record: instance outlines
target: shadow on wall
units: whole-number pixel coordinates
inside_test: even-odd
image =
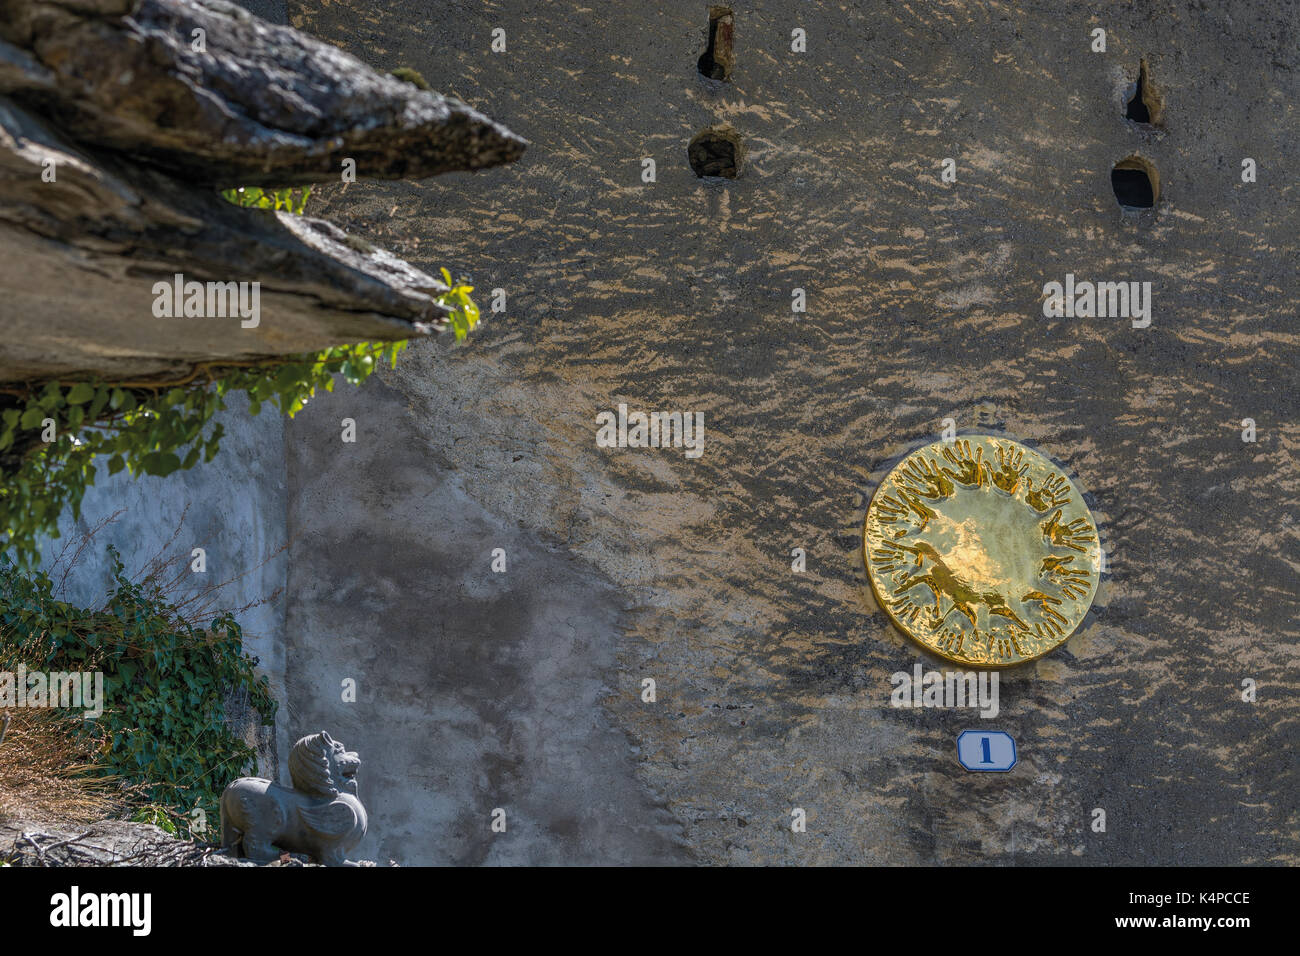
[[[417,432],[404,396],[374,377],[362,387],[319,396],[288,429],[290,565],[287,593],[287,704],[297,733],[325,728],[360,753],[359,794],[370,813],[371,831],[356,852],[361,857],[410,864],[662,863],[684,858],[670,816],[653,805],[636,779],[625,735],[611,726],[600,703],[612,686],[622,601],[612,585],[566,552],[498,519],[464,493],[461,474],[447,468]],[[346,416],[358,422],[356,443],[342,443],[339,422]],[[504,810],[505,833],[492,832],[493,811]],[[343,700],[348,679],[356,682],[355,704]]]

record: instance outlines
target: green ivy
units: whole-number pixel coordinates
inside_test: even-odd
[[[66,508],[78,519],[85,490],[96,482],[97,462],[106,458],[109,476],[121,471],[162,477],[212,460],[220,448],[222,425],[208,426],[217,412],[225,409],[224,396],[235,391],[246,394],[253,415],[268,401],[292,418],[319,389],[332,390],[336,373],[355,386],[366,380],[384,359],[393,365],[407,341],[384,343],[358,343],[249,367],[217,367],[183,384],[158,387],[95,382],[49,382],[0,405],[0,544],[12,552],[17,563],[26,567],[37,561],[41,537],[59,538],[58,520]],[[452,310],[448,320],[457,341],[463,341],[479,321],[480,312],[470,295],[474,287],[454,282],[445,267],[441,272],[449,289],[436,300]],[[300,212],[310,190],[243,188],[222,193],[238,205]]]
[[[104,673],[104,713],[95,720],[108,740],[95,769],[135,786],[144,799],[180,815],[201,807],[211,820],[217,820],[219,796],[227,783],[255,767],[255,751],[226,727],[226,700],[230,693],[245,694],[265,725],[271,725],[277,709],[264,677],[256,676],[257,659],[243,653],[241,627],[229,613],[215,617],[205,629],[191,624],[152,581],[136,583],[127,579],[119,553],[108,548],[114,583],[103,609],[88,610],[53,598],[51,579],[43,572],[24,572],[0,554],[0,646],[35,670]]]
[[[222,191],[221,195],[230,202],[239,206],[253,208],[264,208],[287,211],[301,215],[311,191],[310,186],[299,189],[292,188],[266,189],[255,187],[240,187]]]
[[[179,829],[175,820],[178,815],[174,808],[156,804],[151,804],[141,808],[130,817],[130,822],[150,824],[157,826],[172,836],[179,836]]]
[[[225,395],[242,391],[248,398],[250,414],[258,414],[265,403],[272,402],[284,413],[293,417],[319,388],[332,391],[335,372],[352,384],[361,384],[384,358],[394,361],[406,342],[352,344],[276,365],[225,369],[209,381],[151,391],[100,383],[48,383],[19,406],[0,411],[0,455],[18,446],[20,454],[10,456],[0,489],[0,526],[18,563],[29,564],[38,557],[40,536],[59,537],[58,520],[66,507],[78,518],[85,489],[95,483],[98,460],[106,459],[108,475],[121,471],[163,477],[213,459],[219,449],[223,431],[219,423],[209,426],[214,415],[225,408]]]

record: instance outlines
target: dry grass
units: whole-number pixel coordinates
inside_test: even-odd
[[[102,742],[83,728],[81,719],[49,710],[15,709],[6,712],[11,721],[0,748],[0,820],[54,820],[81,822],[105,819],[120,809],[122,802],[121,790],[111,779],[89,775],[90,766]]]
[[[121,808],[121,789],[104,775],[91,773],[100,750],[106,743],[98,726],[83,720],[81,715],[50,708],[12,708],[0,710],[0,728],[8,721],[0,747],[0,822],[45,821],[91,822],[105,819]],[[14,631],[0,629],[0,672],[15,672],[21,663],[29,670],[40,670],[44,659],[43,634],[20,638]]]

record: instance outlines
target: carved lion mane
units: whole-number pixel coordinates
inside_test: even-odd
[[[333,797],[339,795],[338,779],[342,776],[336,756],[343,748],[330,738],[328,734],[322,732],[299,739],[292,747],[288,762],[289,772],[294,789],[304,793],[323,798]]]

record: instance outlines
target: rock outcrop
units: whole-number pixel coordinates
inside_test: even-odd
[[[438,330],[448,311],[433,300],[444,283],[320,220],[232,206],[217,190],[241,185],[280,187],[338,180],[347,160],[361,179],[421,178],[455,170],[472,171],[516,160],[527,145],[522,139],[464,104],[375,72],[348,54],[287,27],[271,25],[221,0],[0,0],[0,340],[0,381],[89,378],[136,379],[182,374],[197,362],[245,361],[363,340],[395,340]],[[198,282],[259,282],[260,319],[255,327],[230,317],[159,318],[154,315],[154,284],[180,275]]]

